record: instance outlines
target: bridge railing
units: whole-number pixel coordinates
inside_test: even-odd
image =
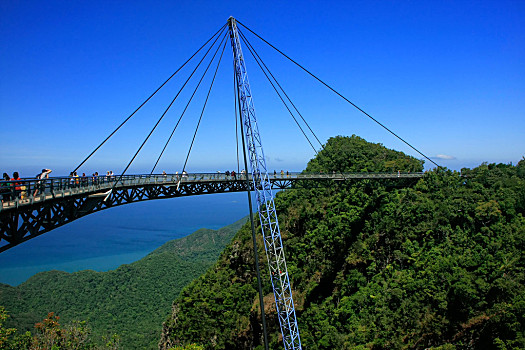
[[[188,173],[184,172],[172,174],[152,174],[116,175],[65,177],[51,177],[46,179],[24,178],[17,180],[0,181],[0,194],[2,202],[0,208],[16,206],[22,203],[31,203],[38,201],[75,194],[103,192],[107,191],[114,187],[125,187],[162,184],[171,185],[189,182],[239,181],[245,179],[245,173]],[[339,180],[369,178],[421,177],[423,173],[364,173],[305,173],[282,171],[269,174],[270,181],[307,180],[315,179],[320,180]]]
[[[223,174],[208,173],[190,174],[185,173],[181,174],[152,174],[124,175],[121,179],[119,175],[88,176],[68,177],[52,177],[44,179],[28,178],[23,178],[16,180],[10,180],[0,181],[0,198],[3,204],[11,204],[26,201],[44,200],[48,196],[61,196],[68,194],[90,192],[101,190],[107,190],[113,187],[120,178],[120,180],[117,186],[137,186],[149,184],[168,183],[204,180],[205,181],[227,179],[228,177]]]

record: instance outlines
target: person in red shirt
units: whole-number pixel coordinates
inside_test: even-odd
[[[19,198],[22,190],[21,183],[22,182],[15,182],[11,185],[14,186],[14,194],[16,198]],[[10,179],[10,181],[21,181],[20,176],[19,178],[19,173],[15,171],[13,174],[13,178]]]

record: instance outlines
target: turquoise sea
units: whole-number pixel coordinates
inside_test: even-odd
[[[92,214],[23,243],[0,254],[0,282],[14,286],[19,285],[38,272],[52,270],[59,270],[70,272],[89,269],[99,271],[112,270],[123,264],[127,264],[140,259],[169,240],[183,237],[201,228],[217,229],[232,223],[248,214],[247,193],[227,193],[148,201],[131,204],[113,208]]]

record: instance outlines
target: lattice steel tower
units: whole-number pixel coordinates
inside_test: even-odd
[[[270,274],[283,341],[286,350],[302,349],[301,344],[291,289],[274,201],[266,165],[261,139],[259,132],[246,68],[241,48],[239,36],[235,19],[231,16],[228,21],[230,35],[234,58],[239,103],[242,123],[244,127],[245,137],[248,150],[251,175],[256,195],[261,227]]]

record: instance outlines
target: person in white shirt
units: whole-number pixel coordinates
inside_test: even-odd
[[[36,196],[40,190],[43,194],[45,190],[45,184],[43,180],[47,179],[49,178],[49,174],[53,171],[51,169],[47,169],[43,168],[41,173],[37,175],[36,179],[40,180],[36,182],[35,186],[35,190],[33,196]]]

